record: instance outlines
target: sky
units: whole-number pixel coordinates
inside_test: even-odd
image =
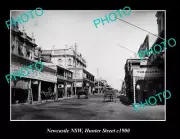
[[[135,54],[119,46],[119,44],[137,53],[140,46],[143,42],[145,38],[148,33],[139,29],[120,20],[111,21],[110,23],[104,22],[104,27],[101,21],[97,29],[92,21],[100,18],[105,19],[105,15],[107,15],[112,12],[114,12],[117,10],[44,10],[43,16],[37,16],[33,12],[34,18],[33,20],[30,16],[28,21],[21,24],[19,24],[21,31],[24,26],[28,36],[32,37],[32,33],[34,33],[35,41],[38,46],[42,46],[42,49],[47,50],[52,49],[53,45],[55,49],[64,49],[65,45],[72,46],[77,42],[77,51],[86,59],[87,63],[87,68],[85,68],[97,78],[97,67],[99,71],[99,77],[103,79],[107,80],[108,84],[117,89],[121,89],[122,80],[124,79],[125,75],[124,66],[127,59],[134,56]],[[129,16],[123,16],[122,19],[146,30],[154,34],[158,33],[157,23],[157,19],[155,15],[157,11],[138,11],[133,10]],[[11,15],[14,20],[23,13],[30,10],[26,10],[24,11],[11,11]],[[118,15],[117,13],[117,17],[120,18]]]

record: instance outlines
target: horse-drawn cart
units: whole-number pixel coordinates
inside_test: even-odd
[[[105,88],[104,91],[104,102],[106,98],[107,98],[111,99],[109,100],[113,102],[114,99],[116,103],[116,100],[118,96],[116,91],[111,88]]]

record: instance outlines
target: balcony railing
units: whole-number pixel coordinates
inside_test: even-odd
[[[57,78],[64,80],[65,80],[67,79],[68,78],[61,75],[58,75],[57,73]]]

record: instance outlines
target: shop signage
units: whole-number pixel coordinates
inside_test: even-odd
[[[74,83],[74,86],[78,87],[82,87],[82,82],[78,82]]]
[[[148,61],[146,60],[141,60],[140,63],[140,65],[147,65],[148,63]]]
[[[59,83],[58,88],[64,88],[64,85],[62,84],[60,84]]]
[[[71,87],[71,85],[69,84],[65,87]]]
[[[79,79],[83,79],[83,74],[82,69],[78,70],[80,69],[76,69],[76,72],[75,69],[71,69],[71,70],[73,73],[73,79],[76,79],[74,78]],[[76,76],[75,77],[75,75],[76,75]]]
[[[27,76],[23,76],[22,74],[22,77],[26,78],[30,78],[40,80],[51,82],[53,82],[57,83],[57,76],[55,76],[55,73],[46,72],[46,71],[41,72],[34,69],[33,71],[31,70],[29,70],[29,74]],[[18,64],[19,63],[15,64],[14,63],[12,64],[11,65],[11,72],[14,72],[20,69],[26,65]]]
[[[144,77],[164,77],[164,75],[163,71],[157,68],[142,68],[138,69],[133,69],[133,76]]]

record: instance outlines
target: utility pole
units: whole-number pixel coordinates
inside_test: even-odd
[[[99,71],[97,67],[97,74],[98,86],[98,95],[99,93]]]
[[[75,96],[76,94],[76,55],[77,51],[76,53],[76,47],[77,47],[75,42]]]
[[[66,59],[66,53],[67,45],[64,46],[66,46],[64,50],[65,52],[65,68],[67,66],[66,61],[67,57]]]

